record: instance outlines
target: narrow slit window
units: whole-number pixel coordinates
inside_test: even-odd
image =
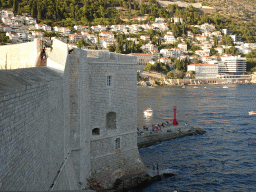
[[[115,149],[120,149],[120,138],[116,138],[115,143]]]
[[[111,82],[112,84],[111,80],[111,76],[107,76],[107,86],[111,86]]]

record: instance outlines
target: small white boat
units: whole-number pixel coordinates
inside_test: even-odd
[[[229,88],[226,86],[222,87],[225,88]]]
[[[153,112],[154,111],[150,108],[148,108],[148,109],[144,111],[144,115],[147,116],[152,116]]]
[[[196,86],[192,87],[195,88],[199,88]]]
[[[256,115],[256,111],[251,111],[250,110],[249,115]]]

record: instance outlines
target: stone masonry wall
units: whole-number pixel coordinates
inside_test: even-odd
[[[72,54],[69,55],[70,77],[70,145],[72,150],[79,151],[75,153],[73,151],[71,155],[73,163],[76,175],[77,175],[77,180],[82,183],[82,187],[86,185],[86,178],[89,177],[90,171],[90,160],[89,156],[90,152],[90,125],[91,121],[90,116],[90,104],[89,76],[89,69],[86,52],[80,49],[74,49]]]
[[[24,43],[20,44],[8,45],[0,46],[0,69],[13,69],[24,68],[35,67],[39,56],[42,50],[41,40],[40,39],[36,39],[32,42]],[[6,68],[6,64],[7,62],[7,66]]]
[[[101,59],[89,58],[90,72],[90,99],[91,125],[90,129],[91,141],[90,149],[91,153],[91,176],[96,178],[105,187],[109,188],[112,186],[116,179],[131,173],[139,173],[146,172],[143,163],[141,162],[137,146],[137,107],[136,64],[136,58],[130,56],[126,56],[118,54],[111,54],[109,60],[102,61]],[[116,114],[116,127],[111,129],[107,128],[107,114],[110,112]],[[92,135],[92,131],[95,127],[100,129],[100,135]],[[118,137],[120,140],[120,149],[115,149],[115,141]],[[107,85],[107,80],[108,76],[111,76],[110,86]]]
[[[64,159],[63,120],[63,80],[62,76],[44,67],[34,68],[0,71],[0,137],[0,160],[1,164],[0,169],[0,191],[37,191],[41,190],[48,191]]]

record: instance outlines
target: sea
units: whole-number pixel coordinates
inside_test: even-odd
[[[144,126],[151,127],[152,124],[161,123],[173,119],[174,113],[173,106],[177,106],[177,120],[179,124],[183,124],[187,123],[191,126],[203,129],[206,133],[202,135],[198,135],[188,136],[158,143],[152,146],[139,149],[141,157],[146,167],[151,169],[154,164],[158,163],[160,171],[167,171],[176,173],[174,177],[165,178],[162,180],[154,183],[139,191],[146,192],[184,192],[203,191],[207,192],[216,191],[237,191],[241,192],[248,191],[256,192],[256,144],[247,144],[250,142],[256,142],[256,115],[249,115],[248,112],[256,110],[256,84],[228,84],[226,89],[223,85],[208,85],[188,85],[183,88],[179,86],[138,87],[137,106],[137,125],[140,130]],[[149,117],[144,116],[143,112],[148,108],[153,109],[153,115]]]

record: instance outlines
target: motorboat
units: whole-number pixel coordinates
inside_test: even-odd
[[[226,85],[222,88],[228,88]]]
[[[184,84],[182,87],[183,88],[185,88]]]
[[[256,115],[256,111],[251,111],[250,110],[249,115]]]
[[[154,111],[150,108],[148,108],[148,109],[144,111],[144,115],[147,116],[152,116],[153,112]]]
[[[195,88],[199,88],[196,86],[192,87]]]

